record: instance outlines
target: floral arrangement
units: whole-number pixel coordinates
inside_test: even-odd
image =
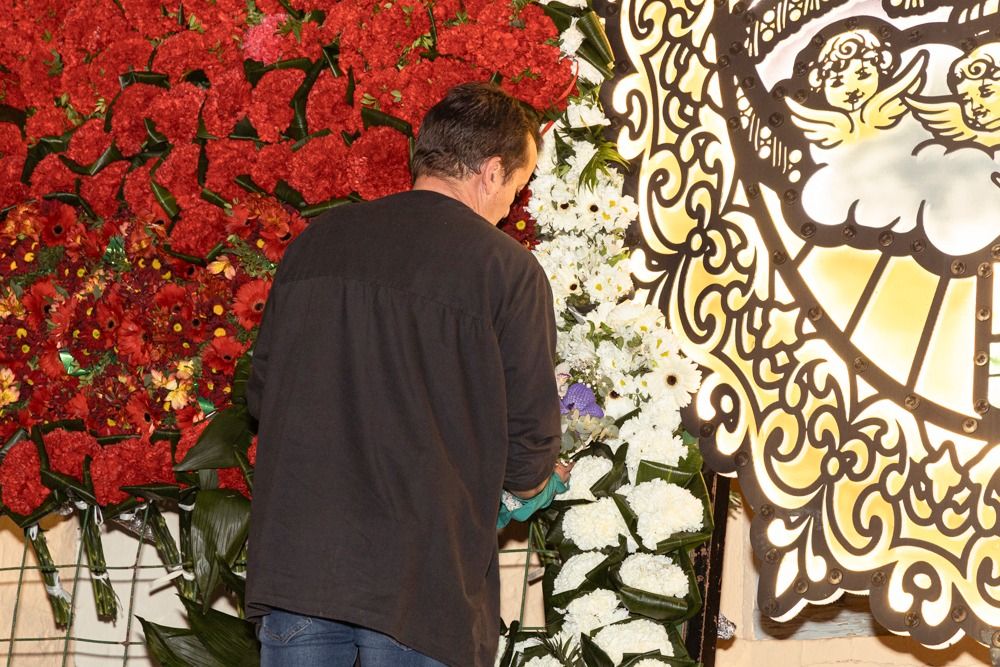
[[[239,597],[256,446],[244,399],[250,351],[277,262],[310,218],[332,207],[408,188],[407,147],[423,113],[453,85],[467,80],[490,80],[548,115],[553,124],[532,185],[513,209],[503,229],[535,252],[551,278],[562,329],[559,346],[565,415],[564,455],[577,459],[572,488],[540,521],[556,556],[545,574],[552,637],[523,637],[512,629],[497,660],[601,660],[614,660],[634,636],[641,650],[681,655],[674,625],[697,606],[692,591],[677,584],[691,573],[683,551],[709,531],[696,449],[680,437],[679,411],[698,384],[697,370],[681,356],[657,309],[624,301],[631,291],[624,234],[636,211],[611,164],[618,156],[603,136],[596,87],[610,71],[611,54],[596,16],[582,3],[469,0],[196,0],[182,4],[139,0],[8,0],[4,3],[5,43],[0,54],[0,349],[0,498],[2,509],[23,527],[39,559],[57,623],[70,624],[69,597],[60,584],[37,520],[55,510],[78,513],[100,615],[113,620],[120,611],[105,570],[99,526],[112,520],[150,534],[183,599],[193,629],[166,628],[142,621],[150,651],[165,663],[191,651],[226,664],[250,664],[257,650],[245,622],[207,607],[220,585]],[[166,506],[181,513],[181,532],[176,541],[159,512]],[[674,516],[663,502],[685,509]]]

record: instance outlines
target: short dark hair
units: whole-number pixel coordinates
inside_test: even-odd
[[[540,149],[539,115],[528,105],[510,96],[492,83],[464,83],[454,87],[426,113],[420,127],[411,161],[411,173],[414,179],[424,175],[456,179],[463,179],[471,173],[478,173],[484,161],[493,156],[499,156],[506,178],[526,163],[528,150],[528,136]]]

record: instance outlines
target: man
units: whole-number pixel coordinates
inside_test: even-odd
[[[555,330],[551,292],[543,271],[530,253],[495,227],[535,168],[539,139],[537,118],[493,85],[465,84],[455,88],[426,114],[411,161],[414,189],[379,200],[337,208],[317,220],[289,247],[272,287],[255,350],[248,396],[250,410],[260,421],[251,528],[246,599],[249,616],[260,618],[263,665],[352,665],[360,650],[361,665],[493,665],[499,635],[499,584],[495,526],[502,488],[527,499],[543,490],[552,473],[560,442],[559,402],[553,366]]]

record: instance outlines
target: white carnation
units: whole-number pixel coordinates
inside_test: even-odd
[[[673,656],[673,649],[666,628],[655,622],[643,619],[639,619],[626,623],[605,627],[594,636],[594,641],[608,656],[615,665],[621,662],[625,653],[636,654],[646,653],[655,650],[665,657]]]
[[[596,629],[629,618],[629,612],[621,606],[620,601],[615,593],[606,589],[598,589],[570,602],[567,606],[560,638],[576,638],[581,634],[588,634]]]
[[[629,446],[626,456],[626,465],[630,479],[634,480],[640,461],[644,460],[669,466],[676,466],[680,460],[687,454],[688,450],[681,438],[665,430],[647,430],[639,432],[628,439]]]
[[[601,84],[606,79],[603,73],[583,58],[577,58],[576,62],[578,66],[578,77],[582,80],[587,81],[593,84]]]
[[[584,552],[571,557],[565,562],[554,580],[553,587],[553,593],[555,594],[576,589],[585,582],[585,575],[604,561],[607,557],[599,552]]]
[[[605,497],[594,502],[571,507],[563,517],[563,534],[582,550],[592,550],[617,545],[619,541],[619,536],[627,533],[628,529],[616,504],[610,497]]]
[[[645,548],[654,549],[659,542],[679,532],[697,531],[703,528],[703,508],[701,503],[691,492],[686,489],[658,478],[636,485],[629,494],[627,501],[638,517],[637,531]]]
[[[569,331],[562,333],[557,340],[557,354],[559,359],[567,363],[572,370],[581,371],[589,371],[597,364],[597,352],[593,343],[587,336],[587,326],[574,326]]]
[[[563,663],[555,657],[546,655],[546,656],[536,657],[525,663],[524,667],[563,667]]]
[[[688,595],[689,589],[689,580],[683,569],[678,566],[668,556],[641,553],[637,553],[627,557],[620,567],[619,575],[623,583],[631,587],[659,595],[682,598]]]
[[[596,500],[589,488],[612,469],[612,463],[609,459],[598,456],[588,456],[581,458],[575,462],[569,484],[570,488],[567,492],[559,496],[559,500]]]

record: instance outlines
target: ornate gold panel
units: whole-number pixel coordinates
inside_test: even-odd
[[[808,603],[828,603],[847,591],[867,593],[880,624],[930,645],[950,644],[964,633],[1000,648],[1000,356],[1000,319],[994,267],[1000,256],[1000,19],[993,2],[788,0],[620,0],[600,7],[617,54],[617,78],[602,91],[623,155],[634,163],[628,187],[640,205],[641,251],[635,254],[640,291],[661,307],[688,354],[705,367],[705,382],[687,417],[700,430],[705,458],[717,471],[738,476],[755,514],[750,536],[763,568],[758,595],[763,612],[787,620]]]

